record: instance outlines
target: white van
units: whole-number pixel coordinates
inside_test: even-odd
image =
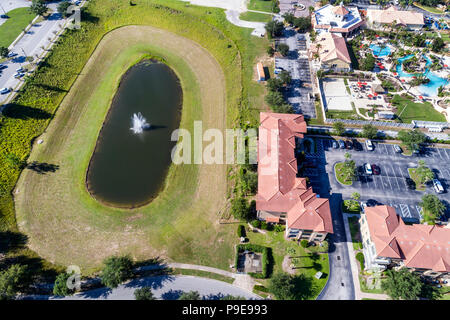
[[[374,149],[373,142],[372,144],[371,140],[366,140],[365,145],[366,143],[366,146],[369,151],[373,151]]]
[[[444,191],[443,187],[441,183],[438,179],[433,179],[433,186],[436,192],[439,193],[443,193]]]

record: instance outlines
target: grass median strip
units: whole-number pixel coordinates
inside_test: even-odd
[[[30,11],[28,7],[26,8],[20,8],[14,9],[6,13],[9,18],[8,18],[6,22],[0,25],[0,47],[9,47],[13,41],[17,38],[32,21],[36,16],[35,14]]]

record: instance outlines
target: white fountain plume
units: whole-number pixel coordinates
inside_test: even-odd
[[[140,112],[136,114],[133,114],[132,118],[132,127],[129,129],[135,134],[139,134],[143,132],[146,129],[150,128],[150,125],[142,115]]]

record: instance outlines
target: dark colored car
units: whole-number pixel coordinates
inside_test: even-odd
[[[350,140],[346,140],[345,143],[347,149],[352,149],[353,147],[353,145],[351,141]]]
[[[378,165],[372,164],[371,166],[373,174],[375,175],[379,175],[381,171],[380,168],[381,167],[376,166]]]
[[[378,201],[377,201],[373,199],[368,199],[366,203],[368,207],[373,207],[378,205],[379,204]]]
[[[343,140],[339,140],[338,142],[341,149],[345,149],[346,147],[345,142]]]
[[[358,151],[362,151],[363,149],[362,145],[355,139],[352,140],[354,150]]]
[[[0,14],[0,18],[4,19],[8,19],[10,17],[4,14],[2,14],[1,16]]]
[[[416,188],[416,185],[414,181],[410,178],[405,178],[406,186],[407,184],[408,189],[413,190],[417,189]]]

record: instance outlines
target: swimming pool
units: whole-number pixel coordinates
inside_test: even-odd
[[[380,57],[388,56],[391,52],[391,50],[389,46],[386,46],[382,47],[378,45],[374,44],[372,44],[371,43],[370,48],[373,52],[374,55]]]
[[[438,76],[438,75],[426,68],[424,73],[421,73],[427,78],[431,81],[421,85],[417,87],[418,91],[425,96],[436,96],[438,92],[438,87],[447,85],[447,79]],[[403,62],[415,56],[412,54],[398,59],[398,63],[396,67],[396,71],[400,77],[411,77],[421,75],[419,74],[411,74],[404,72],[402,66]],[[427,62],[425,68],[432,64],[431,58],[424,56]]]

